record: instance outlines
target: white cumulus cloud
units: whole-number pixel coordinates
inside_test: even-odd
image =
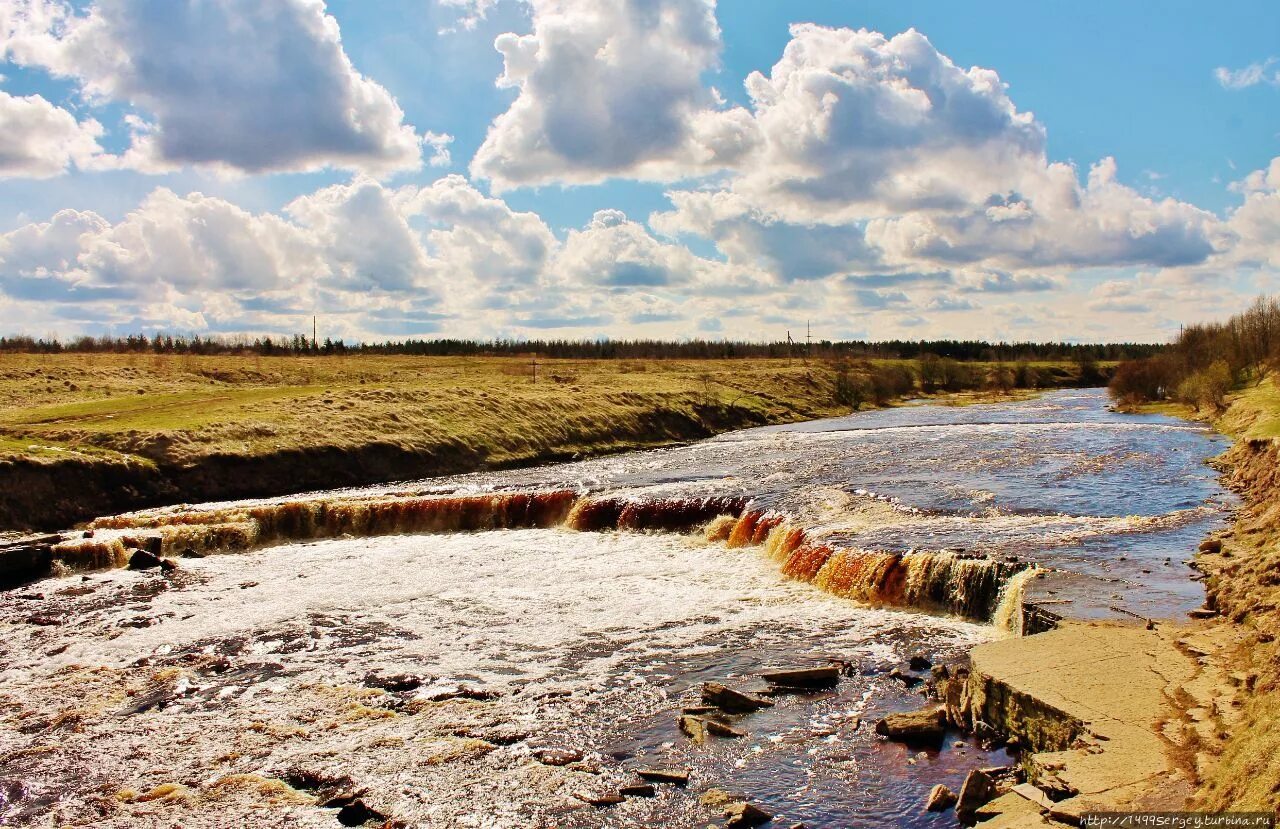
[[[63,173],[71,166],[91,166],[102,151],[99,141],[103,131],[101,125],[93,119],[78,120],[67,110],[57,107],[39,95],[19,97],[0,91],[0,178],[15,177],[46,178]]]
[[[533,31],[528,34],[503,33],[494,44],[505,60],[499,86],[519,90],[511,107],[494,121],[470,168],[475,177],[490,180],[496,189],[551,183],[592,184],[612,177],[669,180],[722,167],[741,157],[756,141],[750,114],[740,108],[722,109],[714,93],[703,85],[702,75],[717,64],[721,35],[715,19],[714,0],[531,0]]]
[[[83,13],[64,0],[6,0],[0,19],[0,55],[21,65],[42,68],[57,76],[73,79],[90,102],[116,101],[131,105],[132,146],[116,164],[146,171],[160,171],[188,165],[203,165],[251,173],[340,167],[377,175],[420,167],[424,138],[417,135],[390,92],[356,70],[343,48],[338,25],[319,0],[97,0]],[[436,160],[443,160],[447,137],[427,133]]]

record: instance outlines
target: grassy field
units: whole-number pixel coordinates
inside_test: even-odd
[[[347,357],[343,358],[173,357],[143,355],[11,355],[0,358],[0,428],[4,452],[32,455],[68,452],[113,452],[154,461],[187,462],[209,454],[266,454],[318,445],[349,446],[378,441],[408,446],[433,444],[446,437],[484,451],[494,463],[520,455],[532,436],[554,434],[564,451],[591,448],[574,438],[587,425],[623,422],[638,411],[661,403],[692,412],[695,407],[742,409],[747,419],[776,420],[835,413],[828,370],[782,361],[685,362],[567,361],[539,364],[536,383],[531,361],[511,358]]]
[[[143,354],[0,354],[0,527],[47,526],[65,516],[79,520],[107,510],[173,501],[272,494],[522,464],[691,440],[729,429],[842,414],[850,408],[835,401],[836,366],[829,363],[763,359],[704,361],[557,360],[534,362],[524,358],[175,356]],[[1073,365],[1043,365],[1041,375],[1055,384],[1071,384]],[[978,378],[990,368],[977,365]],[[61,481],[44,481],[57,472]]]

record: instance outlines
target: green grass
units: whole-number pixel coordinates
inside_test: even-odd
[[[1254,439],[1269,439],[1280,438],[1280,390],[1273,377],[1268,376],[1256,384],[1248,386],[1237,395],[1231,412],[1222,419],[1224,428],[1245,438]]]

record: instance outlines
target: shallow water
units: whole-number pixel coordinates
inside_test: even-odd
[[[0,822],[37,825],[338,826],[338,812],[265,782],[301,769],[330,781],[348,777],[370,807],[401,822],[428,827],[693,827],[719,822],[698,797],[713,786],[769,807],[781,827],[802,821],[809,827],[951,826],[954,818],[920,811],[927,790],[939,781],[957,788],[968,769],[1010,762],[1002,752],[955,745],[958,734],[923,750],[878,741],[869,727],[882,713],[919,707],[921,698],[886,673],[914,653],[953,663],[973,644],[1002,634],[986,625],[918,613],[867,608],[785,579],[759,547],[736,549],[680,535],[549,529],[325,540],[183,562],[175,576],[119,571],[48,581],[0,597]],[[593,493],[744,494],[846,545],[888,550],[953,547],[1027,557],[1065,572],[1032,581],[1030,591],[1077,615],[1097,616],[1116,606],[1147,615],[1177,616],[1203,599],[1182,561],[1232,503],[1203,461],[1226,445],[1199,427],[1168,419],[1111,414],[1100,391],[1056,392],[1034,401],[967,408],[907,407],[806,424],[750,430],[688,446],[562,465],[378,488],[385,491],[477,491],[571,485]],[[695,745],[679,733],[674,719],[707,679],[753,688],[761,667],[849,662],[849,674],[831,694],[788,697],[736,724],[749,736]],[[586,806],[574,794],[614,789],[643,765],[688,767],[691,784],[603,809]],[[576,766],[549,766],[533,759],[548,747],[581,753]],[[120,791],[170,793],[141,800]]]
[[[572,484],[588,491],[697,495],[736,493],[751,497],[757,505],[784,510],[846,545],[881,550],[960,548],[991,554],[1029,557],[1045,567],[1069,571],[1071,577],[1036,581],[1031,592],[1039,598],[1071,599],[1070,613],[1083,618],[1114,616],[1113,605],[1153,618],[1179,618],[1204,600],[1185,563],[1203,536],[1223,523],[1236,502],[1205,461],[1227,449],[1230,441],[1202,426],[1166,416],[1121,414],[1109,410],[1105,389],[1055,391],[1028,401],[962,407],[906,406],[823,420],[740,431],[686,446],[527,470],[486,473],[422,482],[413,488],[457,492]],[[356,491],[379,492],[404,490],[400,485]]]

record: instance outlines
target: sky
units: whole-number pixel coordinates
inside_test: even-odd
[[[789,330],[828,339],[1167,341],[1182,324],[1224,317],[1280,287],[1280,5],[1272,0],[1072,4],[725,0],[0,0],[0,333],[54,336],[147,333],[253,336],[309,332],[315,315],[322,338],[373,341],[411,337],[784,339]]]

